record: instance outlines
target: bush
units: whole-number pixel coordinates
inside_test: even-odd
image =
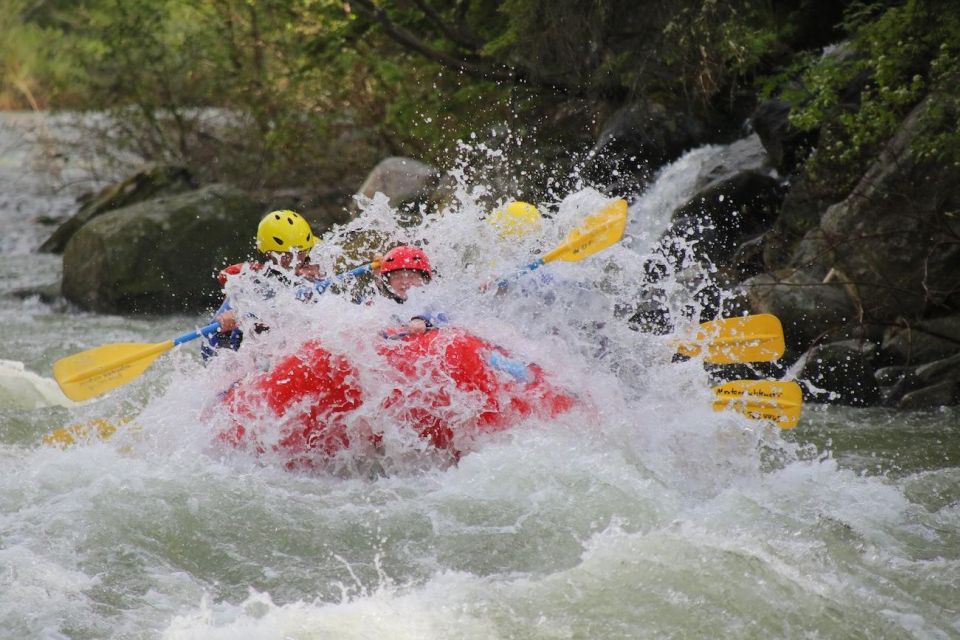
[[[797,105],[791,113],[791,123],[802,131],[820,131],[819,147],[806,163],[806,170],[814,181],[840,194],[845,193],[894,133],[906,114],[928,94],[936,94],[936,106],[927,122],[926,134],[917,141],[917,152],[932,159],[955,161],[958,157],[956,119],[950,116],[956,113],[958,96],[955,81],[960,71],[960,19],[951,3],[928,0],[909,0],[891,8],[887,3],[856,3],[848,12],[845,23],[851,38],[841,49],[808,61],[800,89],[787,94],[787,99]]]

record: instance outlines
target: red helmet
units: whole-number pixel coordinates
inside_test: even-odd
[[[424,251],[417,247],[402,245],[392,249],[385,254],[380,266],[380,275],[384,276],[393,271],[406,270],[412,270],[421,273],[428,282],[432,276],[431,266],[428,258]]]

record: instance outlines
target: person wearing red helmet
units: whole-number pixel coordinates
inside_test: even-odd
[[[408,291],[413,287],[422,286],[430,282],[432,278],[432,269],[428,258],[424,251],[417,247],[406,245],[401,245],[392,249],[382,256],[378,256],[375,260],[380,265],[376,273],[378,286],[383,294],[399,302],[404,302],[407,298]]]
[[[400,245],[392,249],[385,254],[374,259],[379,265],[375,272],[375,281],[378,289],[381,294],[401,304],[406,302],[410,290],[427,284],[432,280],[433,274],[429,259],[424,251],[418,247],[407,245]],[[446,323],[446,314],[426,312],[411,318],[404,331],[404,335],[420,335],[432,328]]]

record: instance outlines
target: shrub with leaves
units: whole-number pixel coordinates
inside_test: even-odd
[[[954,161],[958,157],[956,119],[950,122],[949,113],[956,113],[958,94],[955,81],[960,71],[960,17],[953,3],[934,0],[910,0],[891,7],[888,2],[855,3],[849,11],[845,23],[850,35],[849,42],[811,62],[802,77],[802,87],[786,95],[797,106],[790,115],[791,123],[800,130],[821,132],[818,147],[805,166],[813,180],[840,194],[846,192],[895,131],[907,113],[928,94],[936,93],[936,105],[926,126],[926,134],[917,141],[917,151],[930,158]]]

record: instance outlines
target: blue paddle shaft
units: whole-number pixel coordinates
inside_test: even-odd
[[[533,271],[545,264],[542,258],[538,258],[538,259],[528,264],[521,270],[513,275],[506,278],[502,278],[497,281],[498,288],[503,289],[508,288],[511,282],[517,280],[529,271]]]
[[[197,330],[184,334],[174,339],[173,343],[175,347],[186,342],[188,342],[203,336],[207,336],[218,331],[220,326],[217,321]]]
[[[207,336],[218,331],[220,328],[219,322],[214,322],[197,330],[181,335],[173,340],[173,345],[177,346],[196,339],[202,336]],[[341,280],[351,276],[355,277],[371,271],[371,264],[363,265],[343,274],[338,274],[334,279],[329,278],[319,281],[314,285],[317,289],[317,291],[322,293],[334,280]]]
[[[371,264],[365,264],[344,273],[338,274],[332,278],[325,278],[314,283],[314,287],[318,293],[323,293],[335,281],[341,281],[349,277],[357,277],[365,274],[371,271]]]

